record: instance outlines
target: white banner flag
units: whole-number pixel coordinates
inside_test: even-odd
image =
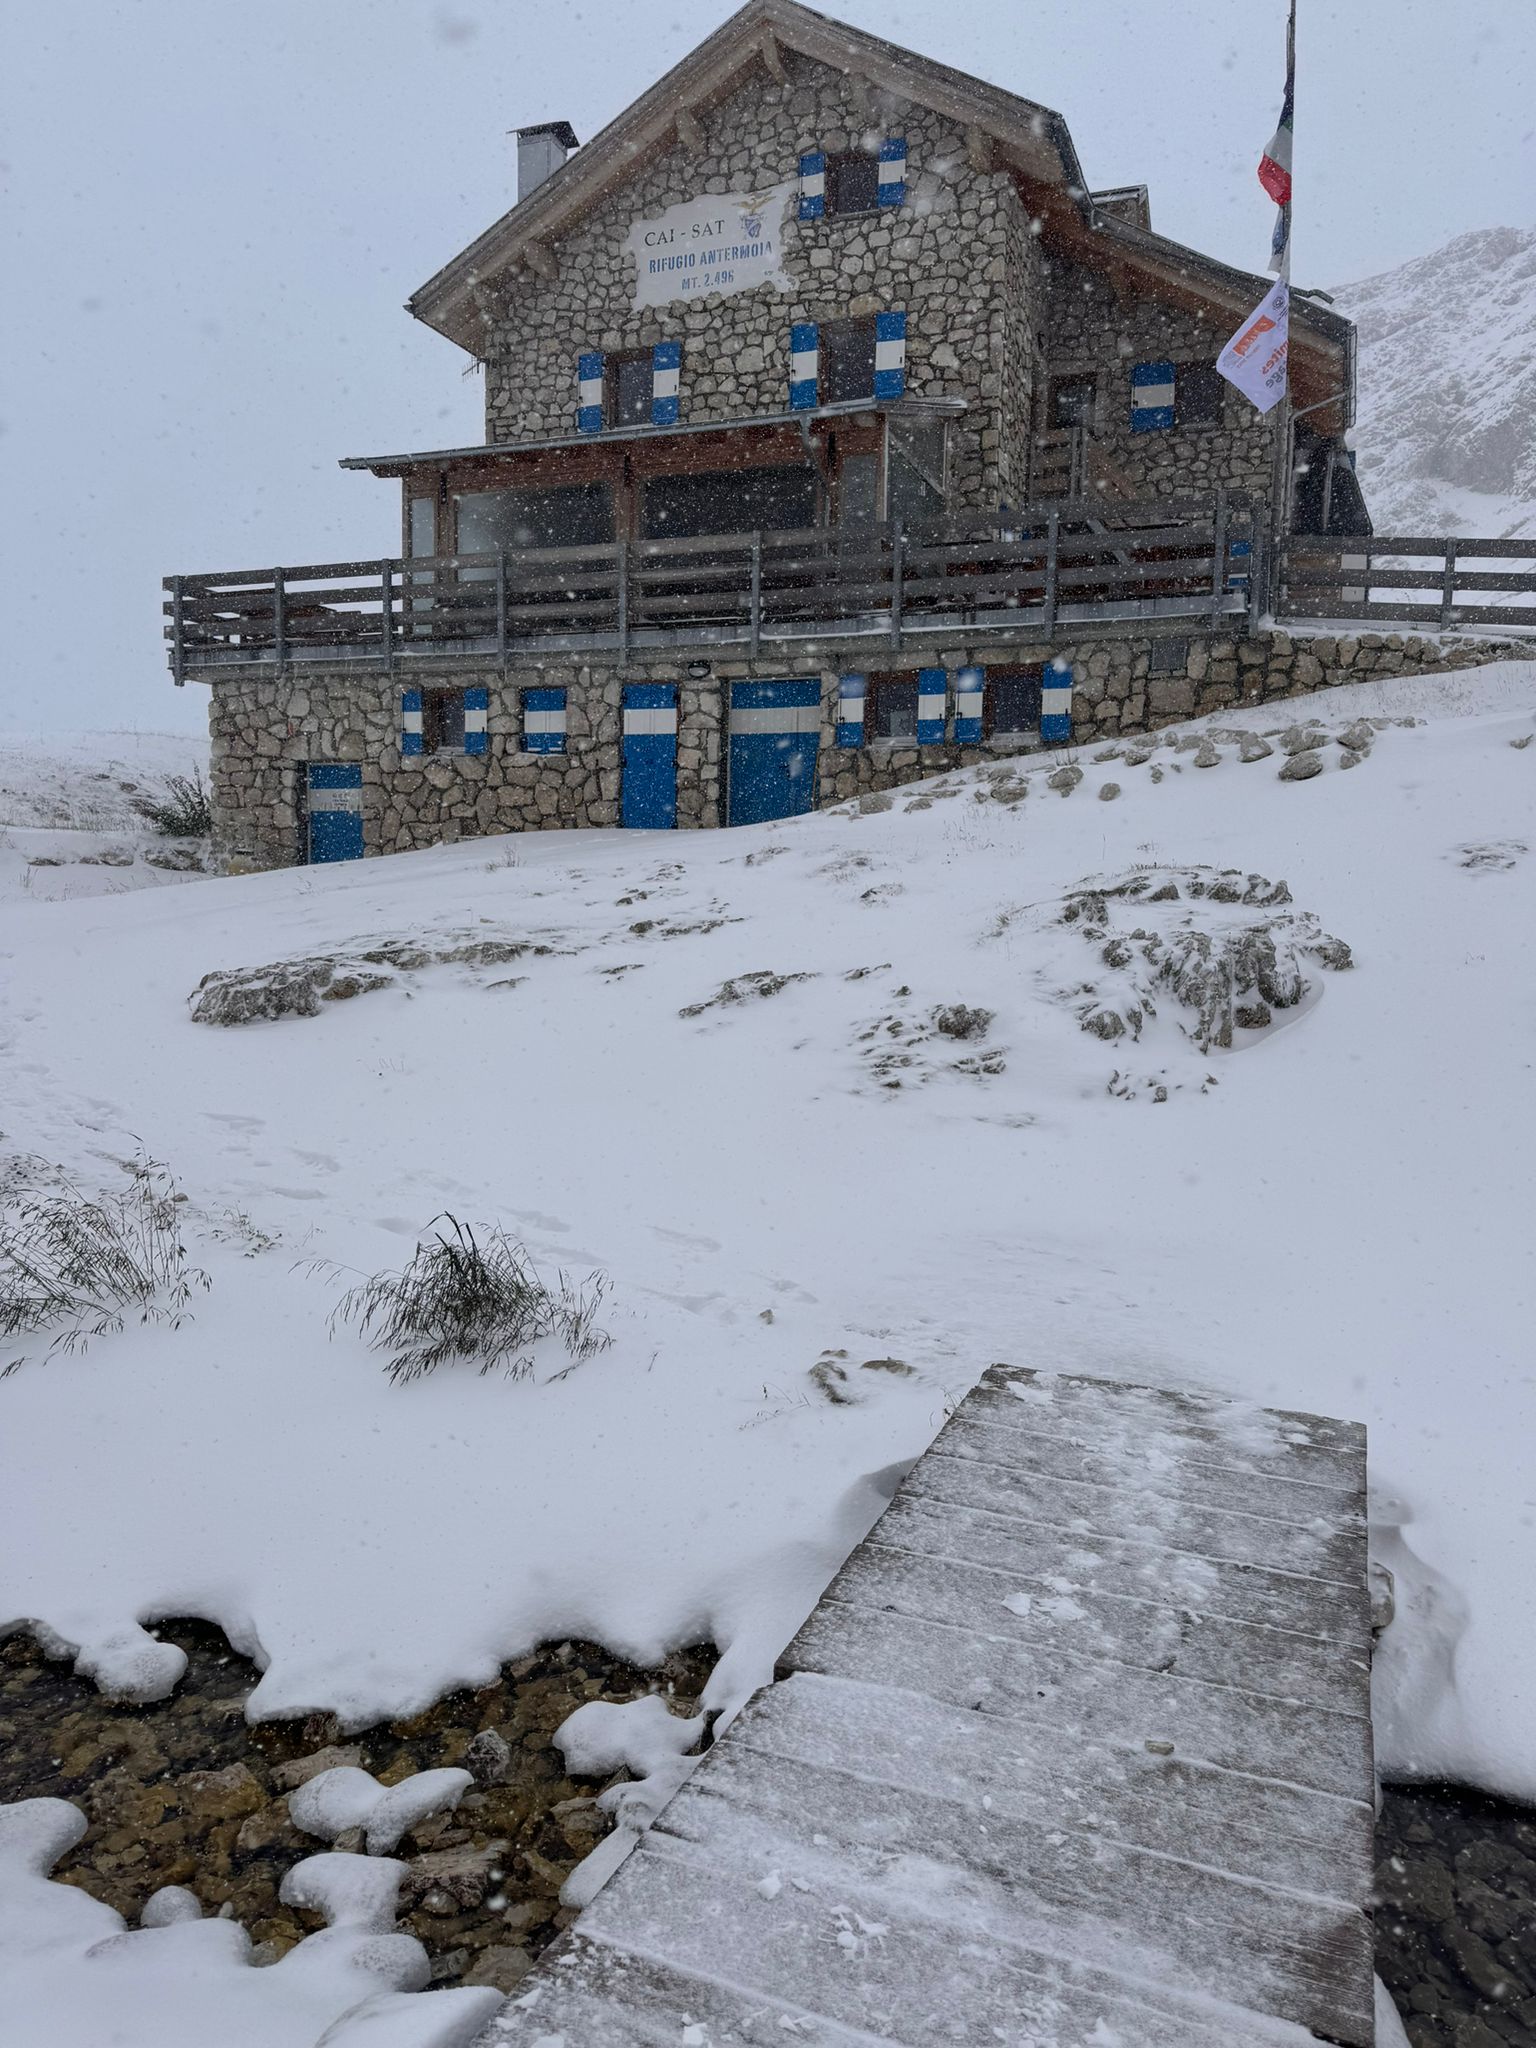
[[[1266,413],[1285,395],[1287,375],[1289,286],[1282,278],[1228,342],[1216,361],[1219,373],[1238,388],[1261,413]]]

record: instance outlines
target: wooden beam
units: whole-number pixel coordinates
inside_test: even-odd
[[[559,272],[557,260],[548,245],[539,241],[530,241],[524,245],[521,254],[524,264],[543,281],[552,282],[558,278]]]
[[[764,28],[760,38],[758,48],[763,65],[775,83],[782,85],[788,82],[788,75],[777,39],[770,28]]]
[[[675,123],[679,142],[686,149],[694,153],[701,153],[705,145],[705,133],[700,121],[691,109],[684,107],[679,109]]]
[[[854,111],[862,117],[867,117],[871,111],[872,99],[871,82],[861,73],[848,69],[843,76],[844,93]]]

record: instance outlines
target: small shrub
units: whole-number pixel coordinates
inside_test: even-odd
[[[137,1311],[140,1322],[159,1321],[177,1328],[186,1316],[194,1288],[210,1286],[207,1274],[188,1266],[180,1231],[179,1196],[168,1169],[142,1156],[123,1165],[127,1186],[93,1197],[37,1159],[16,1161],[0,1185],[0,1339],[11,1339],[58,1327],[47,1353],[81,1351],[91,1338],[120,1330],[129,1311]],[[24,1362],[18,1356],[0,1367],[1,1378]]]
[[[170,775],[159,794],[138,799],[133,807],[162,835],[175,838],[206,837],[213,832],[210,799],[199,770],[195,770],[192,776]]]
[[[480,1236],[446,1212],[433,1222],[448,1226],[421,1242],[403,1272],[374,1275],[348,1291],[332,1314],[331,1327],[354,1322],[374,1348],[392,1352],[386,1372],[396,1384],[407,1384],[455,1358],[475,1358],[483,1375],[502,1365],[510,1378],[526,1377],[532,1371],[532,1347],[543,1338],[558,1337],[576,1365],[585,1361],[612,1342],[594,1321],[608,1283],[596,1273],[578,1290],[560,1273],[552,1287],[536,1273],[524,1248],[499,1227]]]

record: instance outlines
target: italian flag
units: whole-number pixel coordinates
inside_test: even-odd
[[[1262,156],[1258,169],[1259,181],[1268,195],[1279,206],[1289,206],[1292,194],[1292,160],[1294,72],[1293,65],[1288,76],[1282,111],[1277,128]]]

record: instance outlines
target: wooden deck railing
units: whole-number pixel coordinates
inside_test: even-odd
[[[1115,506],[1111,529],[1102,503],[1022,509],[1011,527],[822,529],[419,559],[358,561],[167,578],[166,637],[176,680],[241,665],[376,661],[388,666],[432,656],[507,661],[568,649],[630,650],[728,642],[756,653],[764,641],[865,637],[898,648],[910,637],[963,627],[969,635],[1032,630],[1047,638],[1063,625],[1124,619],[1245,620],[1260,604],[1263,523],[1250,500],[1218,498]]]
[[[1498,626],[1536,629],[1536,538],[1514,539],[1374,535],[1362,538],[1290,537],[1281,548],[1276,610],[1284,618],[1319,618],[1428,626],[1433,629]]]

